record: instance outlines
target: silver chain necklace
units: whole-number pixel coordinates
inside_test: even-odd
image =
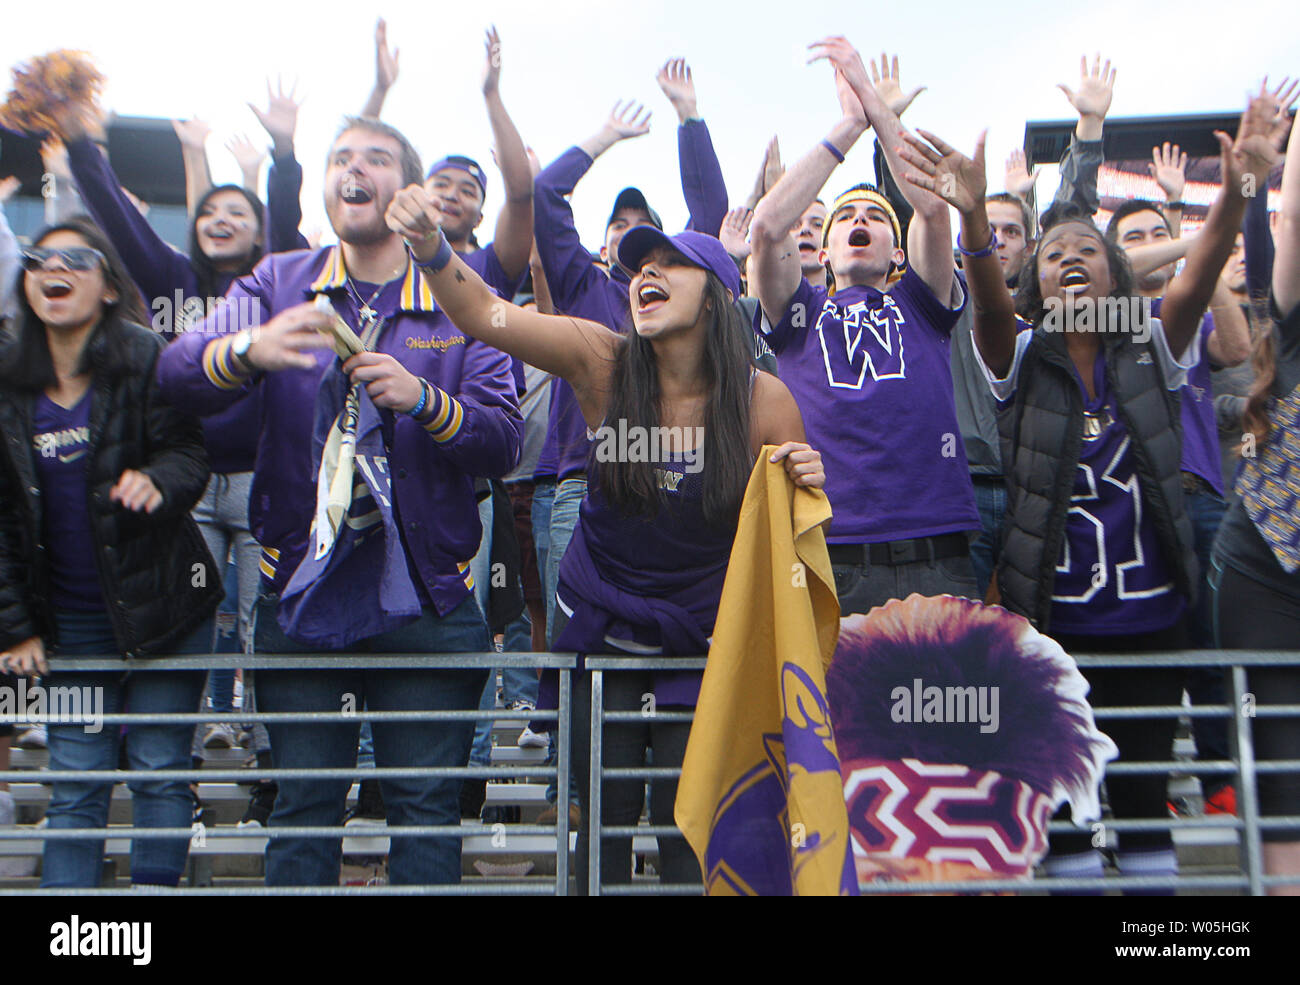
[[[378,317],[378,313],[372,306],[377,298],[392,280],[387,281],[379,285],[368,301],[363,301],[349,274],[346,278],[346,282],[358,305],[359,316],[361,320],[361,327],[363,331]]]

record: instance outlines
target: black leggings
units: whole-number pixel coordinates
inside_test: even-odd
[[[1186,670],[1177,667],[1126,668],[1094,667],[1080,669],[1090,684],[1089,702],[1094,709],[1120,706],[1177,705],[1181,700]],[[1119,751],[1118,762],[1170,760],[1177,719],[1173,717],[1158,718],[1108,719],[1097,721],[1098,729],[1111,737]],[[1167,817],[1168,774],[1114,775],[1108,772],[1105,780],[1112,814],[1118,820],[1163,819]],[[1067,653],[1133,653],[1184,649],[1188,638],[1183,621],[1169,629],[1151,633],[1121,636],[1055,636]],[[1170,831],[1123,832],[1120,839],[1125,851],[1153,851],[1172,847]],[[1094,845],[1091,832],[1053,834],[1050,838],[1051,853],[1063,856],[1087,851]],[[1069,820],[1068,804],[1056,816],[1055,820]]]
[[[1284,595],[1214,558],[1210,579],[1215,590],[1213,611],[1219,646],[1228,649],[1259,650],[1300,648],[1300,595]],[[1300,758],[1300,717],[1254,717],[1251,721],[1255,756],[1259,761]],[[1300,704],[1300,667],[1248,667],[1248,686],[1258,709],[1271,704]],[[1261,815],[1300,815],[1300,774],[1290,773],[1258,773],[1258,792]],[[1261,835],[1264,841],[1300,842],[1300,831],[1267,830]]]
[[[646,751],[652,748],[654,767],[681,767],[690,730],[690,722],[659,722],[650,714],[641,722],[607,723],[604,729],[602,758],[604,767],[645,767]],[[572,752],[583,818],[578,832],[575,867],[579,894],[587,893],[589,816],[591,679],[589,672],[575,675],[573,711]],[[645,780],[606,780],[602,786],[602,825],[636,825],[644,804]],[[645,706],[645,696],[654,693],[651,672],[606,672],[604,676],[604,706],[607,711],[638,711]],[[682,836],[658,838],[662,883],[700,883],[702,876],[694,853]],[[632,840],[628,838],[605,838],[601,847],[601,884],[628,884],[632,877]],[[650,815],[653,825],[674,825],[673,812],[677,789],[676,778],[651,782]]]

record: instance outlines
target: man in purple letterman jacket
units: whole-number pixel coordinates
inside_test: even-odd
[[[538,175],[534,190],[534,229],[538,251],[557,313],[587,318],[621,332],[629,319],[629,273],[617,261],[618,244],[628,229],[647,224],[662,228],[662,223],[638,188],[625,188],[617,197],[606,230],[601,256],[609,269],[596,265],[579,239],[568,197],[597,158],[620,141],[643,135],[649,131],[649,115],[639,106],[617,104],[598,133],[564,153]],[[569,384],[557,379],[554,384],[546,438],[536,474],[539,479],[554,474],[557,482],[550,520],[549,553],[542,576],[547,607],[549,639],[557,637],[554,598],[559,566],[577,519],[578,508],[585,493],[588,444],[585,425]],[[693,76],[683,59],[667,61],[656,78],[677,113],[679,158],[683,193],[690,215],[689,229],[717,237],[728,208],[727,191],[708,128],[698,113]]]
[[[317,652],[335,647],[374,654],[488,651],[487,627],[472,594],[468,566],[481,538],[472,476],[504,476],[518,461],[522,428],[508,356],[461,334],[437,307],[383,216],[395,191],[423,177],[418,154],[400,132],[374,119],[350,118],[332,146],[325,174],[325,203],[339,246],[270,256],[230,289],[235,317],[218,315],[168,348],[158,370],[161,386],[175,404],[205,413],[229,404],[254,386],[262,390],[260,431],[249,518],[264,552],[254,643],[259,653]],[[317,572],[322,556],[317,489],[321,462],[318,393],[340,374],[328,333],[335,316],[314,303],[322,295],[371,350],[354,355],[340,366],[351,384],[362,384],[379,417],[367,462],[358,431],[356,491],[332,551],[383,513],[384,567],[379,572],[373,550],[357,549]],[[409,710],[469,709],[476,705],[486,680],[484,671],[420,670],[363,671],[260,671],[259,703],[266,711]],[[378,767],[449,767],[467,763],[473,722],[375,722],[372,726]],[[356,761],[358,723],[277,724],[269,725],[277,768],[352,767]],[[384,779],[381,783],[389,825],[458,824],[459,779]],[[271,839],[265,864],[267,885],[336,885],[342,856],[337,839]],[[389,877],[395,885],[457,883],[461,868],[458,838],[392,838]],[[270,826],[340,826],[350,780],[282,781]],[[401,580],[415,608],[396,619],[387,607],[392,576]],[[281,601],[291,581],[298,585],[316,580],[314,604],[296,608]],[[356,639],[359,625],[379,625],[382,630]]]

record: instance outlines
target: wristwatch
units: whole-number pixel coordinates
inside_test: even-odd
[[[253,341],[252,334],[249,329],[244,329],[234,335],[230,351],[246,371],[253,372],[256,368],[247,356]]]

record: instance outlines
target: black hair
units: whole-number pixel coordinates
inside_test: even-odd
[[[123,323],[147,324],[148,317],[138,290],[111,241],[87,216],[76,216],[43,229],[32,241],[37,246],[55,232],[69,231],[78,235],[91,247],[103,255],[102,269],[106,285],[117,295],[117,300],[104,303],[103,317],[88,337],[76,372],[111,378],[131,371],[121,340]],[[0,352],[0,386],[38,393],[58,382],[49,347],[46,328],[31,306],[25,291],[26,271],[19,270],[15,287],[16,312],[10,337]]]
[[[1141,211],[1151,211],[1159,216],[1167,231],[1172,235],[1168,219],[1157,203],[1143,199],[1130,199],[1119,206],[1111,216],[1105,231],[1105,238],[1112,242],[1118,242],[1119,236],[1119,225],[1122,220]]]
[[[709,524],[735,524],[753,464],[749,434],[753,334],[719,278],[709,271],[703,301],[711,313],[706,330],[703,371],[709,388],[703,419],[704,446],[697,453],[703,455],[703,513]],[[613,428],[618,421],[645,428],[662,426],[662,398],[654,346],[630,327],[615,351],[610,400],[604,421]],[[588,469],[597,477],[602,494],[614,509],[626,515],[654,518],[663,501],[653,462],[603,462],[596,459],[594,443]]]
[[[208,202],[219,193],[238,192],[245,198],[257,221],[258,229],[249,255],[234,272],[234,276],[242,276],[251,272],[263,255],[262,245],[265,229],[265,210],[258,197],[241,186],[233,184],[223,184],[210,189],[199,199],[190,222],[189,241],[190,265],[197,278],[199,294],[207,307],[211,299],[222,295],[226,292],[218,289],[218,281],[221,275],[212,262],[200,249],[197,236],[197,222]]]
[[[1041,323],[1046,312],[1039,282],[1039,256],[1051,228],[1068,223],[1078,223],[1086,225],[1096,234],[1104,249],[1112,282],[1111,296],[1126,297],[1136,292],[1136,281],[1126,253],[1116,242],[1103,236],[1093,223],[1091,215],[1076,205],[1059,203],[1044,215],[1044,225],[1034,250],[1028,253],[1017,280],[1019,286],[1015,296],[1017,314],[1035,328]]]

